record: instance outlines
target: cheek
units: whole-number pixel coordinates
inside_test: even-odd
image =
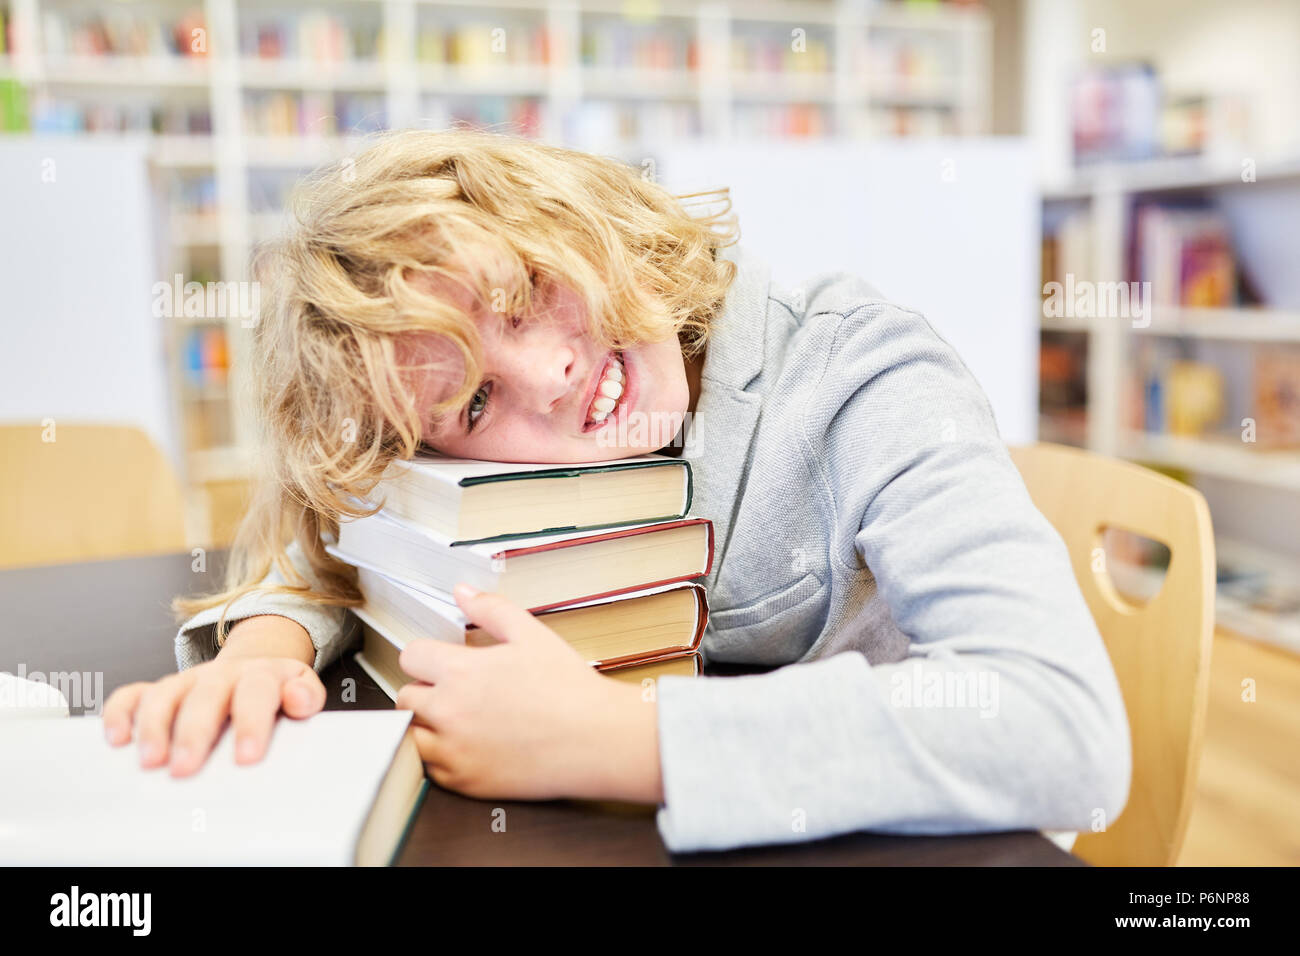
[[[689,391],[679,344],[674,340],[644,346],[638,350],[639,369],[641,373],[640,392],[643,401],[655,404],[660,412],[683,412],[689,404]]]

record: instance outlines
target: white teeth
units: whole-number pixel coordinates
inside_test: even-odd
[[[625,389],[625,373],[620,360],[617,354],[606,370],[597,390],[596,395],[589,409],[588,424],[600,423],[613,411]]]

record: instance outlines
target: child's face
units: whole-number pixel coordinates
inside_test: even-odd
[[[562,287],[547,284],[537,290],[541,314],[520,324],[510,315],[473,307],[473,299],[463,287],[435,278],[426,287],[434,294],[455,302],[471,314],[484,344],[483,380],[466,406],[448,414],[439,427],[426,418],[423,443],[448,456],[499,461],[560,463],[602,461],[656,451],[672,442],[685,416],[690,399],[683,356],[677,337],[623,351],[624,388],[613,411],[598,425],[590,425],[593,398],[600,396],[599,387],[611,353],[599,350],[588,334],[584,307],[577,297]],[[432,364],[439,368],[413,372],[417,401],[424,410],[449,397],[463,373],[464,363],[454,345],[434,333],[400,337],[397,351],[402,364]]]

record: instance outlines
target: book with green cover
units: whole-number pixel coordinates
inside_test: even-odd
[[[486,461],[422,454],[412,459],[393,462],[369,498],[389,513],[447,537],[455,545],[640,524],[681,518],[689,513],[693,492],[690,462],[656,453],[596,463],[561,464]]]
[[[0,132],[24,132],[29,129],[26,90],[20,82],[11,78],[0,78]]]

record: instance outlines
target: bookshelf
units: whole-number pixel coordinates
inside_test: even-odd
[[[1045,348],[1073,348],[1086,357],[1086,399],[1073,412],[1040,414],[1040,438],[1084,447],[1156,467],[1218,489],[1217,504],[1210,490],[1220,562],[1219,624],[1225,628],[1300,651],[1300,611],[1286,608],[1300,593],[1299,561],[1292,548],[1255,541],[1251,533],[1260,527],[1257,504],[1235,508],[1235,500],[1267,499],[1279,539],[1300,533],[1300,452],[1295,442],[1249,443],[1233,433],[1237,420],[1252,413],[1249,389],[1253,357],[1261,353],[1295,357],[1296,372],[1300,373],[1300,300],[1212,307],[1154,303],[1142,321],[1113,316],[1039,316]],[[1070,237],[1083,279],[1122,276],[1132,280],[1132,246],[1136,211],[1146,199],[1179,203],[1196,199],[1218,210],[1236,208],[1244,191],[1256,189],[1282,210],[1300,203],[1300,160],[1260,163],[1246,179],[1238,160],[1224,163],[1194,158],[1170,158],[1081,169],[1073,178],[1054,181],[1042,187],[1044,222],[1061,224],[1077,213],[1089,223],[1086,235]],[[1201,434],[1148,429],[1132,419],[1131,403],[1146,407],[1150,397],[1134,398],[1136,366],[1146,342],[1176,343],[1180,353],[1221,368],[1226,383],[1221,428]],[[1247,274],[1275,268],[1275,262],[1251,261],[1248,255],[1269,243],[1250,240],[1249,231],[1264,228],[1259,202],[1233,218],[1234,245],[1240,241],[1238,268]],[[1262,612],[1243,591],[1242,580],[1249,581],[1280,610]],[[1233,527],[1247,516],[1255,528]]]
[[[1232,307],[1199,307],[1155,304],[1143,323],[1116,317],[1040,315],[1040,327],[1044,333],[1084,335],[1088,340],[1088,425],[1086,446],[1112,456],[1138,444],[1148,452],[1177,448],[1183,450],[1166,462],[1154,457],[1146,461],[1188,468],[1186,448],[1215,448],[1214,441],[1186,438],[1173,442],[1127,440],[1118,399],[1126,361],[1135,341],[1147,338],[1209,340],[1259,346],[1300,342],[1300,308],[1247,305]],[[1091,227],[1081,277],[1090,281],[1129,274],[1126,261],[1134,202],[1142,198],[1245,188],[1255,185],[1300,191],[1300,161],[1257,168],[1253,182],[1243,182],[1239,167],[1223,168],[1188,159],[1129,163],[1081,173],[1074,182],[1054,184],[1043,189],[1044,207],[1068,205],[1087,210]],[[1276,460],[1279,453],[1240,448],[1235,456],[1209,450],[1198,460],[1218,462],[1215,473],[1245,482],[1271,481],[1272,469],[1257,467],[1264,457]]]
[[[0,87],[26,99],[26,123],[6,119],[0,94],[0,131],[100,135],[141,133],[150,137],[151,155],[171,207],[165,226],[168,270],[198,281],[244,280],[253,245],[279,228],[284,195],[299,176],[352,150],[366,132],[383,128],[463,122],[505,129],[631,160],[653,143],[682,138],[741,139],[976,134],[990,129],[991,20],[975,5],[836,2],[675,2],[671,0],[452,0],[340,0],[328,4],[286,0],[269,8],[253,0],[150,0],[103,9],[79,0],[0,0]],[[166,338],[176,367],[177,421],[184,423],[182,477],[192,491],[246,477],[252,428],[233,400],[247,332],[237,320],[170,320]],[[189,529],[196,543],[211,524],[203,494],[194,493]],[[205,350],[195,344],[195,330],[225,335]]]

